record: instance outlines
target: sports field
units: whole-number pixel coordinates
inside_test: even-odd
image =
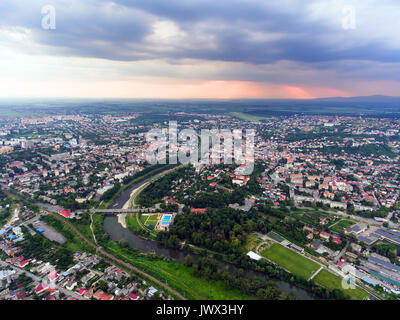
[[[156,227],[157,223],[158,223],[159,217],[158,215],[146,215],[142,214],[140,218],[143,224],[147,227],[149,227],[151,224],[154,227]]]
[[[278,234],[272,231],[268,233],[267,236],[276,241],[280,243],[281,243],[286,240],[284,239],[286,238],[284,238]]]
[[[331,290],[336,289],[342,290],[345,294],[350,296],[352,300],[364,300],[368,298],[369,294],[363,290],[357,287],[353,289],[344,289],[342,285],[342,279],[329,272],[325,270],[321,270],[318,274],[314,279],[315,283],[321,286]]]
[[[292,273],[305,279],[309,279],[311,275],[317,271],[321,267],[317,264],[304,257],[278,244],[274,244],[261,254],[268,259],[278,264]]]

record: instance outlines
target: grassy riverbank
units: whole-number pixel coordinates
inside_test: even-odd
[[[108,251],[117,257],[127,262],[156,277],[184,295],[188,299],[205,300],[203,299],[218,300],[253,299],[256,298],[241,293],[239,289],[230,288],[220,281],[205,279],[194,275],[191,267],[189,267],[177,262],[164,260],[159,258],[146,257],[132,254],[131,248],[122,248],[116,241],[108,241],[105,247]]]

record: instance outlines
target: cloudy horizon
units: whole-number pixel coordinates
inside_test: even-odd
[[[278,1],[242,0],[219,1],[201,0],[121,0],[53,1],[3,0],[0,5],[0,97],[140,98],[183,99],[199,98],[214,99],[264,98],[287,98],[304,99],[339,96],[343,97],[378,94],[396,96],[400,95],[400,36],[396,34],[400,27],[400,4],[393,0],[337,0],[315,1],[284,0]],[[48,7],[55,9],[55,28],[43,29],[43,21],[50,23]]]

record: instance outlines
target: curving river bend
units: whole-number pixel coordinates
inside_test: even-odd
[[[178,262],[183,263],[184,259],[187,255],[191,255],[194,259],[198,258],[195,254],[181,250],[167,248],[156,241],[144,239],[135,235],[132,231],[123,227],[118,221],[118,216],[105,216],[103,224],[104,231],[108,233],[112,239],[116,241],[123,240],[127,241],[130,247],[138,250],[143,253],[154,253],[168,257]],[[110,208],[122,208],[130,200],[131,192],[153,179],[157,178],[158,174],[156,176],[148,178],[141,182],[134,184],[122,192],[111,205]],[[314,300],[317,298],[304,290],[292,285],[287,282],[279,280],[274,280],[278,286],[284,293],[288,294],[293,290],[298,299],[307,300]],[[268,279],[268,277],[260,272],[255,272],[251,270],[246,270],[244,274],[248,277],[259,277],[263,279]],[[221,262],[222,267],[226,266],[230,270],[237,268],[229,264]]]

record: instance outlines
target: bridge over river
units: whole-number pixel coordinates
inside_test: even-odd
[[[157,212],[157,209],[153,208],[144,208],[140,209],[98,209],[82,210],[78,210],[77,213],[83,213],[88,211],[91,213],[113,214],[115,215],[122,214],[126,214],[145,213]]]

